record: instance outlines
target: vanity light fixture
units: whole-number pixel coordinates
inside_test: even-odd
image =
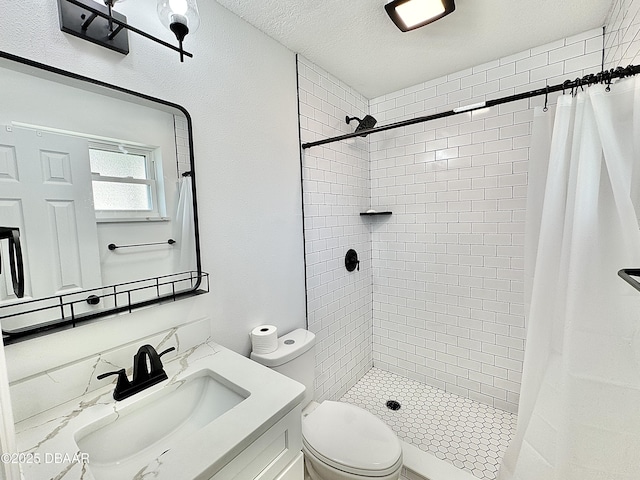
[[[157,5],[157,9],[158,15],[162,24],[174,33],[179,43],[179,47],[181,52],[181,62],[183,61],[182,48],[183,40],[187,34],[195,32],[199,25],[199,15],[196,0],[158,0]]]
[[[386,12],[399,29],[404,32],[418,28],[438,20],[451,13],[455,10],[454,0],[392,0],[385,5]]]
[[[179,48],[128,24],[125,16],[114,11],[115,4],[125,0],[104,0],[104,6],[91,0],[58,0],[59,19],[61,31],[75,36],[126,55],[129,51],[128,37],[127,30],[135,33],[180,53],[181,63],[184,56],[193,57],[191,53],[184,51],[182,47],[182,42],[186,33],[195,31],[199,23],[198,11],[195,0],[167,0],[166,2],[158,1],[158,12],[160,13],[161,3],[174,4],[173,16],[166,25],[175,33],[179,43]],[[177,27],[171,27],[174,23]],[[184,3],[187,7],[183,8]]]

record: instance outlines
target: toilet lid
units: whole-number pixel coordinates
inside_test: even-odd
[[[401,445],[396,435],[386,424],[369,412],[356,406],[344,403],[331,401],[324,401],[312,412],[303,419],[302,426],[303,440],[321,459],[325,459],[334,466],[354,473],[363,472],[378,472],[396,467],[402,455]]]

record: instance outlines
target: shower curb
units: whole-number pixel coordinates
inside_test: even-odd
[[[478,478],[463,470],[459,469],[447,462],[439,459],[427,452],[421,450],[415,446],[401,440],[403,455],[403,467],[426,480],[478,480]]]

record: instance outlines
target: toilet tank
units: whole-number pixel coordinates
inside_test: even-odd
[[[313,398],[314,394],[315,360],[315,336],[313,333],[303,329],[298,329],[278,338],[278,348],[274,352],[266,354],[251,353],[251,359],[271,368],[280,373],[301,383],[305,386],[305,397],[302,404],[303,409]]]

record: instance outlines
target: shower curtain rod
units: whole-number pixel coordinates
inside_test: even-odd
[[[456,108],[452,110],[398,122],[373,128],[316,141],[302,144],[302,149],[305,149],[342,140],[384,131],[455,115],[459,113],[469,112],[483,108],[487,108],[515,101],[566,90],[572,90],[598,83],[611,85],[612,80],[632,76],[640,73],[640,65],[631,65],[626,67],[620,67],[595,74],[590,74],[574,80],[567,80],[561,84],[546,87],[522,93]]]

